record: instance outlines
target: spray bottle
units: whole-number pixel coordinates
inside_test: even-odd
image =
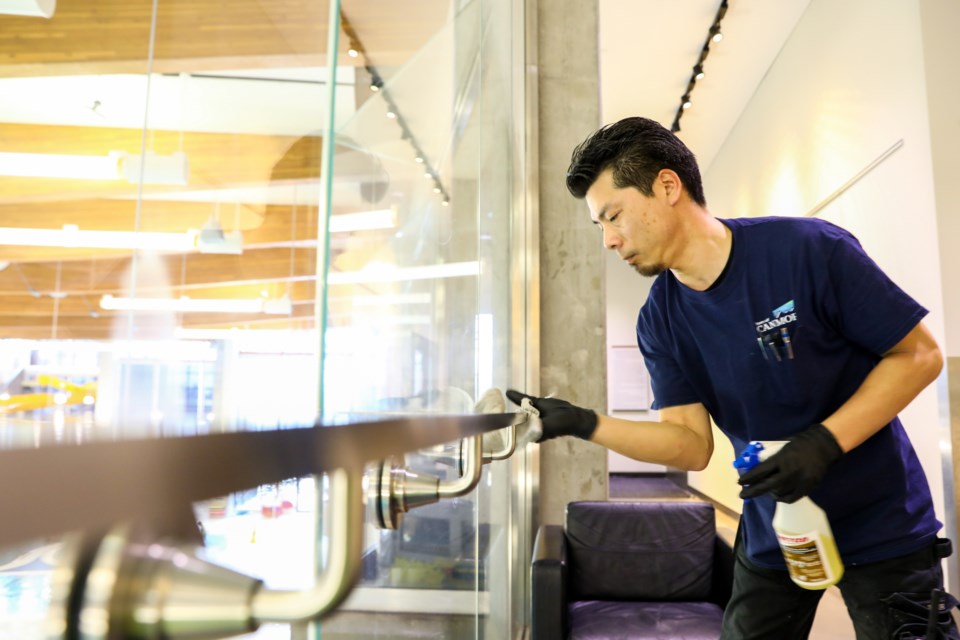
[[[844,569],[829,522],[824,511],[807,496],[792,503],[777,502],[772,525],[785,560],[791,579],[800,587],[812,590],[824,589],[835,584],[841,579]],[[787,442],[783,441],[751,441],[734,464],[737,469],[749,470],[778,451]]]

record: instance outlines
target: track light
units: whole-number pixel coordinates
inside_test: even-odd
[[[393,101],[389,91],[377,70],[369,61],[366,51],[346,15],[341,11],[340,16],[341,28],[351,44],[348,53],[351,57],[363,56],[363,67],[370,76],[370,90],[382,96],[387,108],[386,117],[397,122],[401,130],[401,139],[409,142],[415,153],[414,158],[417,164],[423,164],[428,170],[423,174],[427,178],[432,178],[437,185],[433,192],[441,195],[443,206],[449,205],[449,196],[445,190],[436,171],[430,168],[431,164],[419,146],[412,131],[406,124],[397,106]]]
[[[707,38],[702,46],[697,62],[694,66],[685,92],[682,96],[671,127],[672,132],[677,133],[681,130],[680,125],[680,120],[684,112],[692,106],[691,94],[697,81],[704,79],[704,63],[710,51],[710,44],[720,42],[723,37],[721,30],[721,22],[726,13],[728,6],[728,0],[723,0],[718,9],[713,23],[708,32]]]

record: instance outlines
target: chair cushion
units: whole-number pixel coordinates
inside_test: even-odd
[[[639,502],[591,501],[572,502],[567,505],[565,529],[568,545],[570,600],[708,600],[711,589],[712,567],[716,529],[713,504],[693,500],[672,502]]]
[[[721,633],[723,610],[717,605],[706,602],[625,602],[603,601],[578,601],[569,606],[570,630],[568,640],[717,640]]]

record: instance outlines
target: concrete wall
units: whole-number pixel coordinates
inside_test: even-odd
[[[599,95],[597,34],[598,4],[579,0],[543,0],[538,3],[539,131],[540,218],[541,376],[540,393],[553,395],[601,411],[605,409],[605,327],[603,249],[584,204],[570,196],[565,187],[565,175],[572,149],[599,126]],[[540,522],[562,523],[566,502],[579,499],[606,499],[607,491],[606,449],[574,438],[560,438],[540,445]]]

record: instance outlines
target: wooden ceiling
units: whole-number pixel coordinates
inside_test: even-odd
[[[129,251],[5,245],[0,242],[0,338],[94,339],[161,336],[171,327],[300,327],[312,325],[316,303],[318,207],[238,199],[238,189],[283,185],[318,190],[321,138],[245,132],[170,131],[136,128],[71,126],[60,122],[0,122],[0,152],[94,155],[184,152],[189,160],[189,183],[184,186],[132,184],[123,180],[88,180],[0,176],[0,227],[59,229],[68,224],[91,230],[179,232],[199,228],[214,218],[225,231],[242,231],[244,250],[240,255],[192,254],[136,255]],[[154,44],[150,45],[153,0],[72,0],[60,3],[52,20],[0,15],[0,78],[161,73],[174,74],[260,69],[267,71],[326,65],[327,3],[313,0],[158,0]],[[385,76],[405,63],[447,20],[448,3],[437,0],[413,0],[401,3],[376,0],[343,1],[342,8],[369,58],[346,56],[350,38],[340,37],[341,64],[377,63]],[[98,306],[103,294],[129,295],[208,298],[290,297],[294,306],[290,316],[138,313],[131,324],[126,312],[105,311]],[[359,258],[387,254],[389,233],[367,232],[333,243],[332,265],[363,263]],[[336,180],[361,184],[371,179],[371,160],[351,149],[337,149]],[[333,201],[332,214],[348,211],[353,203]],[[355,91],[358,105],[370,94],[365,87]],[[220,191],[225,194],[221,201],[208,195]],[[337,90],[354,92],[355,87],[341,86]]]

